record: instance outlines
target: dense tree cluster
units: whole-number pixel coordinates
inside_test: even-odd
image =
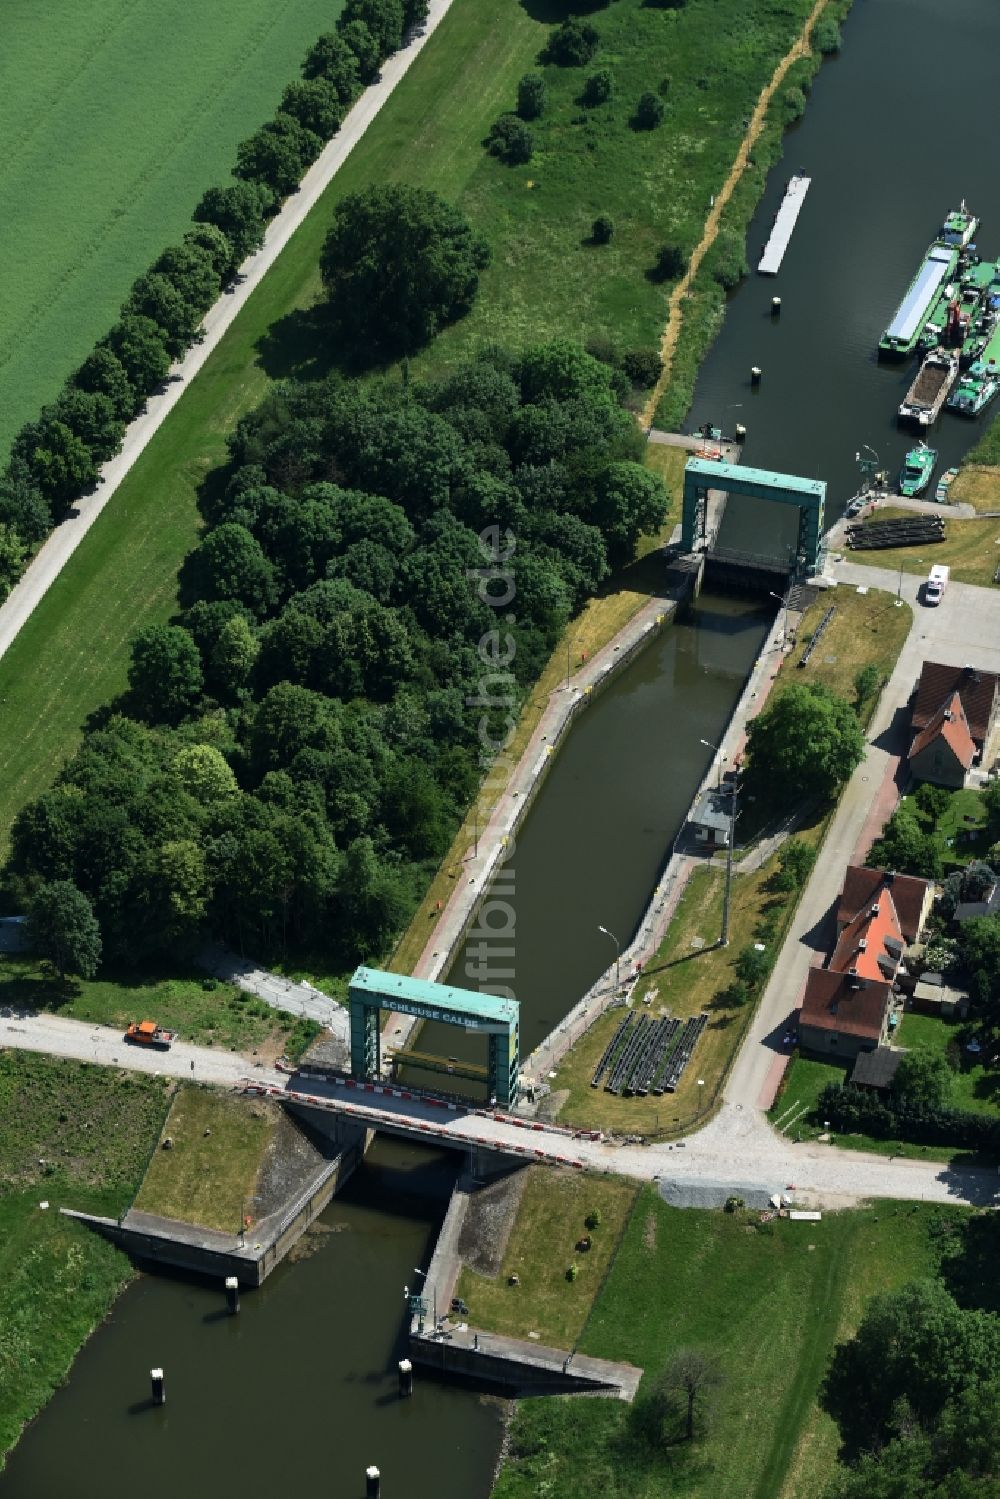
[[[0,600],[16,580],[30,552],[77,499],[94,487],[101,465],[120,450],[126,427],[164,380],[172,363],[196,340],[202,319],[248,254],[260,247],[268,220],[337,128],[360,89],[376,76],[382,60],[401,45],[406,30],[426,18],[428,0],[348,0],[334,32],[317,39],[303,65],[304,80],[288,85],[277,114],[238,148],[234,184],[206,192],[193,214],[194,225],[177,246],[168,247],[134,284],[115,325],[69,379],[59,397],[16,435],[7,467],[0,476]]]
[[[826,1493],[828,1499],[985,1499],[996,1494],[1000,1473],[1000,1381],[996,1378],[1000,1353],[1000,1320],[991,1312],[959,1306],[942,1283],[924,1279],[871,1299],[855,1337],[836,1349],[824,1388],[824,1404],[839,1423],[850,1466],[842,1470]]]
[[[535,679],[569,615],[664,517],[662,482],[637,463],[642,439],[622,402],[628,383],[571,343],[530,349],[515,360],[494,352],[429,386],[362,385],[343,379],[277,387],[231,436],[231,469],[225,489],[210,487],[207,532],[183,569],[185,610],[176,622],[144,629],[133,643],[128,697],[91,732],[54,787],[22,812],[14,827],[12,872],[27,902],[39,887],[68,881],[92,902],[109,956],[129,960],[191,946],[211,928],[261,951],[305,943],[347,963],[381,953],[406,916],[428,863],[439,860],[491,755],[503,748],[526,685]]]

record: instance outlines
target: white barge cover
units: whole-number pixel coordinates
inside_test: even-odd
[[[775,275],[780,267],[811,180],[804,175],[796,174],[789,181],[783,201],[776,216],[771,233],[758,265],[758,274]]]
[[[884,337],[908,343],[923,321],[930,303],[948,274],[954,262],[955,251],[944,246],[935,245],[931,249],[910,289],[899,308],[893,321],[886,331]]]

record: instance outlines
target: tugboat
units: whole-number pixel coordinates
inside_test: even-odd
[[[975,360],[968,370],[962,374],[947,401],[948,409],[969,417],[977,417],[994,398],[1000,388],[1000,365],[995,358]]]
[[[899,477],[900,494],[905,497],[916,497],[923,493],[928,487],[938,459],[938,451],[929,447],[925,442],[921,442],[907,453]]]

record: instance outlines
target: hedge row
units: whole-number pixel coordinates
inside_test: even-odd
[[[7,466],[0,475],[0,600],[10,591],[31,552],[78,499],[95,488],[100,467],[121,449],[127,425],[144,409],[148,397],[161,387],[171,364],[198,339],[201,321],[245,258],[262,244],[267,223],[335,133],[356,97],[377,77],[381,63],[402,45],[407,32],[427,16],[428,0],[348,0],[334,30],[319,37],[303,61],[302,78],[288,85],[276,115],[238,146],[233,185],[207,190],[193,213],[193,226],[178,245],[168,247],[133,285],[118,320],[66,383],[59,397],[16,434]]]
[[[892,1099],[884,1100],[873,1092],[850,1085],[828,1084],[820,1095],[816,1115],[841,1131],[863,1133],[879,1139],[898,1139],[913,1143],[941,1146],[954,1146],[992,1153],[1000,1152],[1000,1119],[988,1115],[946,1107],[923,1109]]]

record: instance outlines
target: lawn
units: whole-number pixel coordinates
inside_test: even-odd
[[[895,1043],[905,1048],[926,1047],[959,1063],[952,1075],[951,1093],[944,1103],[957,1108],[996,1115],[1000,1106],[1000,1075],[963,1049],[970,1029],[962,1023],[908,1011],[902,1020]],[[818,1098],[826,1085],[847,1083],[854,1064],[796,1054],[790,1062],[777,1097],[768,1115],[776,1128],[795,1141],[815,1140],[824,1130],[824,1121],[818,1109]],[[860,1133],[844,1134],[835,1131],[833,1142],[838,1147],[880,1154],[943,1161],[972,1160],[971,1153],[953,1148],[874,1138]]]
[[[908,1012],[904,1017],[899,1030],[898,1042],[902,1047],[927,1049],[945,1057],[953,1068],[951,1075],[951,1091],[945,1102],[952,1107],[994,1115],[1000,1112],[1000,1077],[996,1068],[985,1065],[982,1056],[969,1053],[964,1046],[975,1028],[959,1020]]]
[[[913,611],[905,603],[897,607],[895,598],[879,589],[860,595],[855,588],[841,586],[833,590],[826,590],[802,617],[796,631],[796,647],[783,659],[778,687],[797,683],[820,683],[853,703],[855,699],[854,679],[861,669],[873,664],[883,682],[890,675],[913,622]],[[808,663],[802,668],[798,663],[827,610],[832,606],[834,613]]]
[[[673,1349],[692,1346],[718,1357],[724,1376],[712,1427],[693,1452],[651,1447],[635,1429],[628,1408],[616,1402],[581,1402],[565,1398],[522,1402],[514,1419],[509,1457],[494,1493],[496,1499],[527,1499],[543,1492],[551,1499],[574,1499],[583,1493],[618,1499],[684,1495],[690,1499],[742,1495],[760,1499],[814,1499],[831,1475],[837,1447],[837,1431],[815,1402],[833,1343],[853,1331],[868,1295],[937,1268],[930,1209],[882,1202],[877,1211],[825,1214],[821,1223],[759,1222],[758,1215],[671,1209],[645,1187],[627,1226],[622,1247],[579,1343],[587,1354],[639,1363],[649,1375],[660,1371]]]
[[[0,1005],[52,1010],[78,1020],[124,1029],[130,1021],[150,1018],[180,1032],[183,1039],[251,1052],[280,1036],[282,1049],[291,1054],[299,1043],[307,1045],[306,1032],[294,1016],[280,1014],[254,996],[193,971],[172,974],[103,974],[95,979],[58,983],[47,969],[31,957],[7,955],[0,957]],[[315,1033],[314,1026],[307,1032],[310,1039]]]
[[[971,787],[950,791],[943,788],[935,788],[935,794],[947,799],[943,811],[937,818],[921,812],[919,802],[914,792],[903,797],[900,806],[906,811],[914,810],[922,832],[932,837],[939,848],[946,872],[962,867],[974,859],[986,859],[992,843],[987,814],[979,791]]]
[[[733,158],[744,114],[810,7],[803,0],[781,8],[733,0],[671,12],[627,0],[595,16],[606,37],[605,59],[618,76],[621,105],[603,107],[579,127],[566,121],[570,92],[582,85],[581,69],[552,81],[551,137],[531,169],[541,187],[526,189],[530,170],[503,168],[480,145],[491,122],[514,102],[518,77],[532,67],[548,30],[520,0],[455,0],[452,9],[311,215],[148,448],[0,664],[0,699],[4,699],[4,732],[0,746],[0,854],[17,810],[44,789],[74,750],[87,715],[124,688],[129,640],[142,625],[166,620],[176,608],[178,565],[198,537],[197,487],[225,457],[225,438],[241,415],[261,399],[269,375],[322,371],[329,344],[305,312],[317,299],[319,250],[338,199],[368,183],[396,177],[436,189],[457,202],[494,241],[494,259],[474,315],[434,346],[427,363],[444,364],[480,340],[615,333],[622,343],[656,347],[666,293],[643,278],[650,248],[669,234],[694,243],[710,196]],[[666,71],[672,75],[668,119],[660,130],[639,137],[626,124],[631,88],[657,86]],[[595,212],[618,212],[620,232],[606,254],[578,242]],[[567,220],[567,202],[582,199]]]
[[[491,1278],[464,1267],[455,1292],[469,1303],[469,1322],[478,1328],[521,1338],[536,1334],[543,1343],[567,1349],[576,1345],[616,1250],[636,1197],[637,1188],[625,1180],[545,1167],[532,1167],[498,1276]],[[588,1234],[593,1245],[589,1251],[577,1252],[574,1245]],[[600,1214],[600,1225],[588,1231],[584,1221],[595,1211]],[[570,1282],[566,1272],[575,1263],[578,1276]],[[511,1287],[509,1277],[516,1272],[520,1283]]]
[[[3,9],[4,87],[0,96],[0,202],[0,254],[6,292],[0,307],[0,450],[4,455],[15,431],[56,395],[62,382],[115,319],[132,281],[168,243],[179,240],[204,189],[227,181],[238,143],[272,115],[314,37],[333,26],[341,0],[217,0],[211,5],[133,0],[47,0],[8,0]]]
[[[277,1121],[272,1110],[244,1098],[201,1087],[187,1086],[178,1091],[161,1132],[160,1147],[154,1151],[133,1206],[138,1210],[221,1231],[235,1234],[246,1216],[254,1217],[253,1202],[258,1174]],[[162,1147],[167,1137],[174,1143],[168,1150]]]
[[[948,518],[946,539],[942,542],[881,550],[858,550],[845,553],[851,562],[924,576],[928,573],[932,565],[949,565],[953,580],[983,586],[992,585],[1000,563],[1000,519],[983,516],[974,518]],[[902,518],[913,513],[891,506],[879,506],[873,519],[879,521]]]
[[[63,1381],[80,1346],[105,1316],[117,1292],[133,1273],[126,1257],[105,1241],[57,1214],[59,1204],[116,1215],[129,1203],[158,1134],[173,1086],[148,1076],[128,1075],[23,1053],[0,1054],[0,1444],[0,1463],[28,1422]]]

